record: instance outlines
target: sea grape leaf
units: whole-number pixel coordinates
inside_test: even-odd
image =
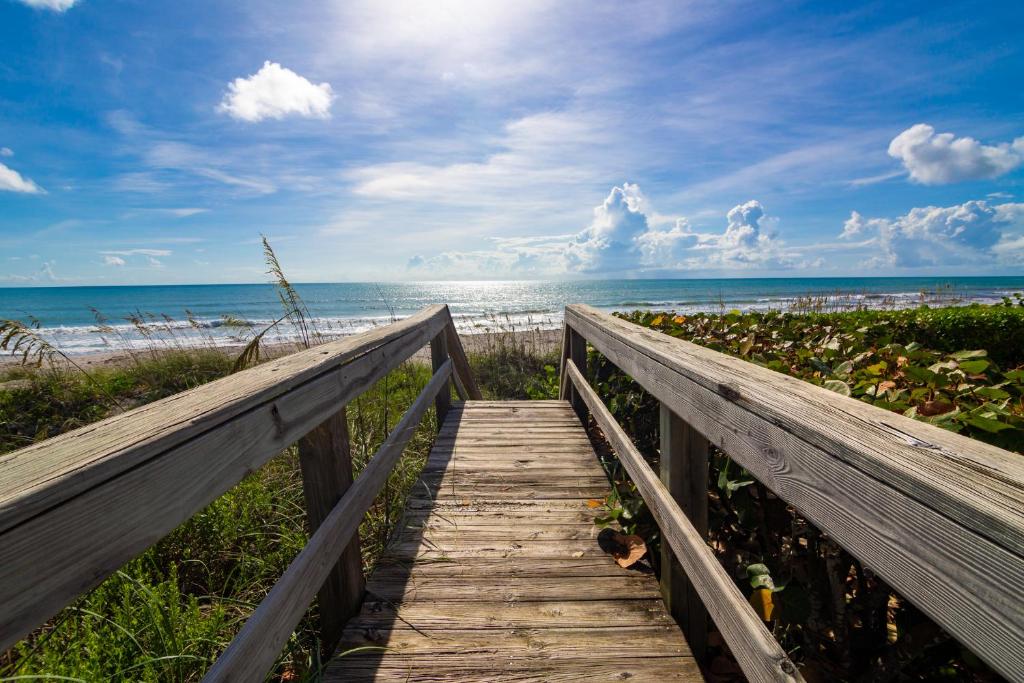
[[[850,386],[845,382],[833,379],[831,380],[826,380],[823,384],[824,387],[830,390],[845,396],[851,396],[851,391]]]
[[[978,359],[976,360],[970,360],[960,361],[959,364],[960,369],[969,374],[977,374],[982,372],[989,367],[989,361],[984,359]]]

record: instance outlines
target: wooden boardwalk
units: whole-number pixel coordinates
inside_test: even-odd
[[[338,651],[366,648],[334,659],[326,670],[325,681],[620,681],[625,680],[698,681],[702,678],[682,633],[665,610],[654,576],[621,568],[599,548],[589,499],[604,498],[610,486],[576,414],[565,401],[494,402],[470,401],[454,405],[448,414],[408,508],[404,529],[367,583],[366,599],[359,615],[349,622]]]

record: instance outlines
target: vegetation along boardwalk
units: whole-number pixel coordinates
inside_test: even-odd
[[[446,306],[433,306],[392,325],[295,353],[0,457],[0,653],[288,447],[297,443],[311,534],[309,540],[205,675],[210,682],[263,680],[314,600],[327,667],[327,680],[699,680],[712,641],[729,652],[748,681],[791,683],[805,679],[748,598],[758,595],[728,572],[708,543],[708,459],[713,446],[798,512],[1000,675],[1024,683],[1024,460],[1009,452],[576,304],[566,308],[558,401],[484,402]],[[618,567],[602,549],[587,501],[604,497],[610,486],[583,426],[598,429],[658,526],[660,579]],[[420,423],[433,407],[438,435],[397,539],[365,585],[360,558],[358,527]],[[433,374],[369,461],[353,479],[346,405],[428,344]],[[652,468],[605,404],[592,361],[612,363],[658,403],[658,472]]]
[[[405,526],[392,549],[368,581],[362,611],[347,627],[338,650],[354,652],[334,659],[325,676],[326,681],[428,681],[470,677],[492,681],[645,680],[690,681],[702,679],[682,633],[664,607],[655,576],[622,568],[599,548],[590,501],[607,495],[609,482],[575,413],[565,401],[495,402],[471,401],[455,406],[447,416],[407,512]]]

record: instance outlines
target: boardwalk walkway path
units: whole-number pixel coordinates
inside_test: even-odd
[[[331,661],[325,681],[623,681],[698,681],[702,678],[681,632],[664,608],[654,576],[621,568],[598,547],[589,500],[604,498],[610,486],[578,419],[566,401],[467,402],[452,406],[408,507],[403,531],[369,580],[362,612],[348,623],[339,651],[364,648]]]

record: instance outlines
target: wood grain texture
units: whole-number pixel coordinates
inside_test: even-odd
[[[347,416],[344,407],[301,439],[297,445],[310,533],[317,530],[340,499],[353,483],[353,477]],[[364,587],[361,555],[358,534],[354,534],[318,593],[318,605],[320,636],[324,656],[329,656],[339,639],[345,622],[358,611],[361,604]]]
[[[609,483],[569,403],[501,403],[469,401],[452,407],[440,434],[456,436],[435,444],[405,515],[404,525],[367,582],[367,598],[359,615],[348,624],[339,651],[359,647],[385,647],[385,651],[361,651],[331,660],[323,680],[423,681],[674,680],[703,680],[681,632],[665,609],[653,574],[622,569],[599,547],[591,499],[605,497]],[[542,428],[530,425],[540,412],[553,422]],[[471,432],[474,444],[466,449],[461,438]]]
[[[168,450],[294,390],[387,346],[392,353],[375,357],[376,364],[388,369],[421,348],[442,329],[447,319],[445,306],[434,306],[398,323],[289,355],[245,371],[157,401],[0,457],[0,532],[89,489]],[[326,408],[324,418],[339,407],[340,402]],[[406,348],[412,349],[408,356],[398,357]],[[412,343],[394,343],[407,337]]]
[[[0,650],[7,648],[80,594],[95,585],[307,433],[429,342],[445,324],[444,307],[438,307],[386,328],[300,352],[13,453],[0,457],[0,526],[0,595]]]
[[[457,384],[462,386],[464,395],[463,399],[479,400],[483,398],[473,375],[460,338],[457,332],[449,311],[445,306],[448,320],[445,330],[448,352],[453,362],[454,369],[453,376]]]
[[[1024,681],[1024,601],[1006,595],[1003,585],[1024,585],[1024,460],[1018,455],[869,405],[765,368],[608,316],[587,306],[568,306],[565,319],[610,360],[825,532],[1005,677]]]
[[[705,438],[676,415],[666,405],[661,405],[659,411],[660,461],[660,479],[701,537],[706,539],[708,532],[708,466],[709,444]],[[661,584],[663,596],[670,614],[680,623],[696,658],[702,661],[706,648],[708,615],[695,589],[676,559],[670,545],[661,544]]]
[[[701,534],[697,531],[600,399],[572,362],[567,361],[566,371],[577,392],[586,403],[592,416],[615,451],[659,525],[664,540],[668,542],[747,678],[752,682],[803,681],[802,677],[714,555]]]
[[[355,534],[366,511],[387,479],[404,448],[438,392],[448,387],[453,365],[448,359],[438,370],[387,437],[351,487],[331,511],[303,549],[252,614],[226,650],[214,663],[203,680],[209,682],[262,680],[270,668],[332,569],[341,551]]]
[[[430,347],[432,367],[435,372],[449,360],[447,334],[443,331],[431,340]],[[450,383],[446,383],[437,393],[435,397],[435,417],[438,431],[443,426],[446,415],[451,405],[451,392]]]

